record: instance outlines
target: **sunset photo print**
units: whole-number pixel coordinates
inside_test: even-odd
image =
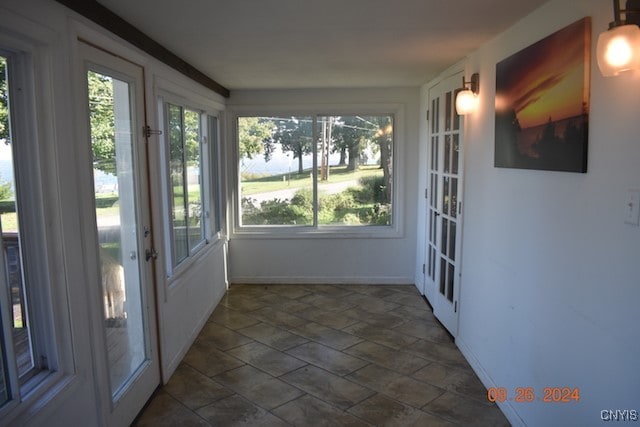
[[[495,149],[495,167],[550,170],[586,173],[587,161],[589,102],[589,83],[591,20],[587,16],[496,64]]]

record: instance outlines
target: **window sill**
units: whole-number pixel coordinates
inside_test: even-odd
[[[202,259],[208,256],[208,254],[216,250],[226,242],[224,235],[220,232],[218,232],[194,254],[189,257],[179,264],[178,266],[174,267],[172,274],[167,276],[168,288],[170,289],[176,286],[181,281],[181,277],[187,273],[194,264],[198,263]]]
[[[404,237],[398,226],[325,226],[318,228],[310,226],[306,227],[286,226],[274,226],[264,227],[256,226],[254,227],[242,227],[235,230],[230,237],[232,239],[395,239]]]

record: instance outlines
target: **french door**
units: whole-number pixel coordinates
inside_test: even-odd
[[[455,112],[455,100],[456,90],[460,87],[462,74],[457,74],[439,82],[429,90],[429,131],[428,154],[427,213],[426,258],[425,263],[425,295],[433,307],[435,315],[454,337],[458,334],[458,306],[460,279],[460,252],[462,209],[462,149],[463,145],[462,118]]]
[[[129,425],[160,382],[152,266],[149,194],[146,147],[143,132],[145,121],[143,69],[137,65],[80,42],[86,80],[86,101],[88,106],[88,120],[90,156],[93,175],[93,196],[95,219],[92,248],[99,262],[95,269],[100,282],[100,290],[95,302],[102,305],[98,318],[99,329],[93,330],[99,338],[95,342],[96,349],[97,377],[100,386],[104,420],[107,425]]]

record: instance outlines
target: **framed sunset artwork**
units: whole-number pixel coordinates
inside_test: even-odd
[[[548,170],[586,173],[587,168],[587,156],[589,113],[589,87],[591,20],[587,17],[564,28],[498,63],[496,69],[495,144],[495,167]]]

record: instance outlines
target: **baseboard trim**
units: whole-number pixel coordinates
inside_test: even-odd
[[[473,352],[462,339],[456,338],[455,342],[459,349],[481,381],[486,388],[494,387],[498,387],[490,376],[485,370],[480,363]],[[513,427],[520,426],[525,427],[526,423],[521,419],[516,410],[509,401],[497,402],[498,406]]]
[[[409,277],[328,277],[324,276],[312,277],[308,276],[300,277],[285,276],[281,277],[276,276],[266,277],[268,276],[258,277],[245,277],[239,276],[229,278],[229,283],[234,284],[327,284],[349,284],[360,285],[364,284],[369,285],[414,285],[413,279]]]

